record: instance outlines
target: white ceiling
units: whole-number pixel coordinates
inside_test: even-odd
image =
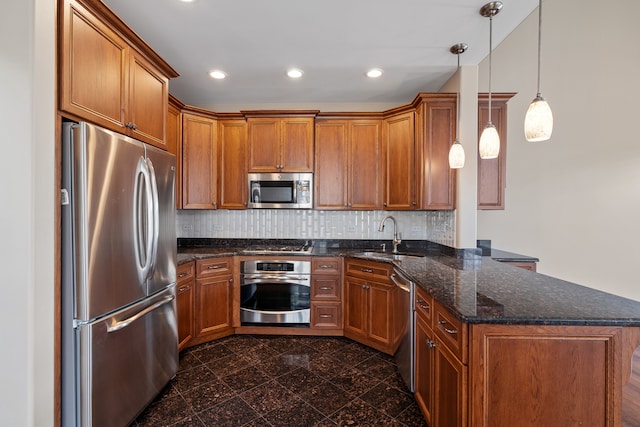
[[[479,64],[489,53],[489,20],[478,13],[486,0],[196,0],[189,4],[174,0],[102,0],[131,27],[181,75],[170,82],[170,92],[184,103],[218,112],[232,112],[244,109],[311,108],[326,110],[325,106],[332,105],[332,111],[378,110],[383,106],[397,106],[411,102],[418,92],[438,91],[456,70],[457,57],[448,50],[456,43],[465,42],[470,47],[460,58],[461,65]],[[493,44],[494,48],[537,7],[538,0],[503,0],[503,9],[493,20]],[[304,69],[303,78],[294,81],[284,74],[289,66]],[[369,79],[363,74],[371,67],[383,68],[384,74],[379,79]],[[225,80],[213,80],[207,74],[214,69],[224,70],[228,76]]]

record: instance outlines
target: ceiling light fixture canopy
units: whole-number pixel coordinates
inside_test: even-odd
[[[489,18],[490,23],[489,40],[489,80],[488,113],[488,121],[481,135],[479,145],[479,153],[481,159],[492,159],[498,157],[500,149],[500,139],[496,129],[491,120],[492,106],[491,80],[492,62],[492,24],[493,16],[497,15],[501,9],[503,5],[500,1],[486,3],[480,10],[481,15]]]
[[[300,78],[305,73],[300,69],[296,68],[292,68],[288,70],[287,71],[287,76],[289,76],[291,78]]]
[[[465,154],[464,149],[459,140],[459,92],[458,90],[456,102],[456,137],[454,142],[450,148],[449,155],[449,164],[451,169],[458,169],[464,167],[465,161]],[[457,68],[460,69],[460,55],[466,51],[469,46],[465,43],[459,43],[454,45],[450,48],[450,52],[457,55]]]
[[[539,0],[538,47],[537,94],[531,103],[527,111],[525,118],[524,127],[525,137],[528,142],[541,142],[550,139],[553,128],[553,115],[550,107],[546,100],[542,97],[540,88],[541,62],[542,2],[542,0]]]

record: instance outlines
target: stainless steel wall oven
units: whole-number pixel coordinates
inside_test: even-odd
[[[306,260],[261,260],[247,260],[241,262],[240,289],[241,294],[240,313],[242,325],[285,326],[299,326],[308,327],[310,323],[310,282],[311,262]]]

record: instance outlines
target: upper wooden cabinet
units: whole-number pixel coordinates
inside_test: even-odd
[[[416,181],[415,166],[416,162],[415,151],[415,134],[414,129],[415,113],[411,111],[385,118],[383,122],[383,192],[383,208],[389,210],[408,210],[416,208]]]
[[[218,208],[223,209],[245,209],[247,205],[247,124],[244,119],[218,119],[218,141],[217,145],[219,170],[218,171]]]
[[[167,116],[166,143],[167,151],[175,155],[176,159],[175,192],[176,208],[179,209],[182,207],[182,118],[181,109],[183,105],[176,99],[170,96]]]
[[[86,120],[162,148],[166,148],[166,127],[168,103],[168,78],[178,76],[167,64],[153,63],[133,46],[129,38],[122,36],[112,23],[121,21],[98,2],[86,1],[87,4],[99,4],[94,11],[73,0],[64,0],[62,13],[60,49],[60,79],[59,84],[60,110],[69,113],[70,117],[79,120]]]
[[[492,101],[491,116],[492,122],[495,126],[500,137],[500,151],[498,157],[494,159],[478,159],[478,209],[483,210],[503,210],[505,206],[506,170],[507,135],[507,102],[515,93],[492,93]],[[478,107],[478,136],[479,138],[488,121],[488,94],[479,94]]]
[[[182,196],[183,202],[181,206],[185,209],[217,209],[217,181],[218,177],[217,162],[217,121],[212,118],[190,113],[183,113],[182,131]]]
[[[376,210],[381,208],[381,176],[379,172],[382,146],[381,141],[381,119],[356,119],[330,120],[316,120],[315,176],[314,174],[315,195],[314,208],[330,210],[346,209]]]
[[[419,208],[426,210],[451,210],[455,208],[456,171],[449,167],[448,155],[451,145],[455,139],[456,115],[456,94],[435,93],[433,94],[419,94],[417,99],[419,102],[416,107],[416,132],[417,138],[416,155]]]
[[[314,121],[314,117],[250,117],[246,120],[248,124],[249,152],[249,172],[313,172]]]

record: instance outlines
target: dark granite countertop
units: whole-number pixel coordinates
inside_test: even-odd
[[[487,256],[494,260],[498,261],[517,262],[539,262],[539,258],[528,256],[502,250],[491,248]]]
[[[414,250],[414,256],[391,257],[391,253],[364,257],[362,248],[314,247],[313,251],[302,256],[349,256],[391,263],[398,267],[411,279],[461,320],[470,323],[577,325],[623,326],[640,326],[640,302],[635,301],[548,276],[518,268],[496,261],[491,256],[477,257],[482,261],[467,262],[463,256],[441,255],[434,251],[419,253]],[[240,247],[227,246],[223,247],[179,247],[178,264],[197,259],[225,256],[242,255]],[[528,261],[537,259],[525,256]]]

